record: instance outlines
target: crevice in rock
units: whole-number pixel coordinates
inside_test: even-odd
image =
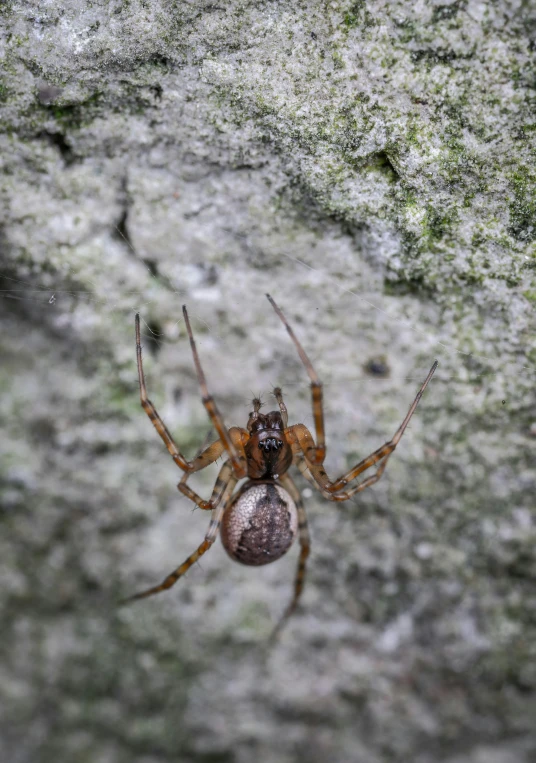
[[[65,135],[59,131],[55,132],[46,130],[41,132],[38,137],[47,141],[51,145],[57,148],[66,166],[69,166],[76,162],[77,158],[74,153],[72,148]]]
[[[128,230],[127,224],[129,211],[127,204],[122,209],[120,218],[113,228],[115,228],[114,237],[122,240],[132,252],[135,252]]]
[[[367,164],[368,169],[375,169],[382,173],[389,179],[393,181],[399,181],[400,176],[393,163],[387,151],[380,151],[371,155]]]

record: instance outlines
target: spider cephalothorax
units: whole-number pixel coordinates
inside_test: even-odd
[[[259,413],[260,401],[257,399],[253,401],[254,410],[250,416],[248,423],[249,438],[245,446],[245,452],[248,468],[248,475],[250,479],[272,478],[276,479],[287,471],[291,464],[293,456],[291,448],[285,436],[285,427],[281,413],[277,411],[273,411],[266,414]]]
[[[403,434],[438,364],[434,363],[402,423],[393,438],[336,480],[330,480],[323,466],[326,453],[322,399],[322,386],[309,359],[283,314],[271,297],[266,295],[287,330],[310,377],[316,440],[303,424],[288,425],[288,414],[280,387],[273,391],[279,410],[260,414],[261,402],[255,397],[246,429],[238,427],[227,428],[208,389],[197,351],[186,308],[183,312],[202,395],[202,400],[219,438],[189,462],[184,458],[147,395],[142,363],[139,315],[136,315],[136,345],[141,403],[175,462],[184,473],[178,485],[180,491],[202,509],[212,511],[208,532],[199,547],[159,585],[132,596],[129,600],[144,598],[168,589],[211,547],[220,529],[224,547],[233,559],[247,565],[261,565],[274,561],[287,552],[297,534],[300,542],[300,553],[293,598],[279,625],[290,615],[297,605],[303,586],[306,562],[310,547],[307,519],[300,493],[288,471],[292,464],[329,500],[337,502],[344,501],[378,481]],[[226,456],[209,501],[204,500],[187,484],[189,476],[216,461],[221,456]],[[346,486],[377,463],[376,472],[350,487]],[[237,482],[244,477],[248,478],[238,492],[234,493]]]

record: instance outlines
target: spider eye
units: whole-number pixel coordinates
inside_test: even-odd
[[[272,451],[276,451],[283,447],[283,442],[275,438],[268,438],[259,442],[259,447],[266,452]]]

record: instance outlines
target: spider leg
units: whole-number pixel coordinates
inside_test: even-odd
[[[201,469],[211,463],[219,457],[225,448],[225,444],[222,439],[191,461],[187,460],[180,452],[174,440],[147,394],[146,386],[143,368],[140,325],[139,313],[135,315],[135,323],[137,362],[141,404],[167,448],[175,463],[187,474]],[[242,464],[246,464],[242,435],[249,437],[246,431],[239,428],[232,428],[229,433],[232,443],[239,451],[239,459]],[[232,434],[234,430],[243,433],[239,436]]]
[[[308,357],[282,312],[270,295],[266,294],[267,297],[275,311],[285,326],[288,333],[294,343],[302,362],[305,367],[311,382],[312,405],[317,442],[314,446],[314,453],[311,451],[309,456],[312,463],[320,464],[324,462],[326,452],[323,407],[322,402],[323,398],[322,385]],[[277,395],[276,396],[282,413],[281,404]],[[282,392],[277,388],[273,393]]]
[[[387,458],[383,461],[374,474],[364,480],[346,491],[335,494],[321,487],[311,472],[310,468],[304,458],[296,458],[295,463],[303,476],[317,488],[324,498],[334,502],[341,502],[349,499],[359,492],[369,487],[380,479],[387,464]]]
[[[212,509],[213,505],[214,495],[211,497],[210,501],[206,501],[187,485],[188,480],[193,473],[199,471],[215,461],[221,456],[224,451],[224,447],[221,440],[216,440],[190,462],[190,471],[185,473],[177,486],[181,493],[191,500],[201,509]],[[244,443],[249,439],[249,435],[246,430],[239,427],[231,427],[229,434],[234,444],[241,456],[245,458]],[[218,476],[219,481],[221,472]]]
[[[416,408],[438,365],[438,361],[435,361],[409,409],[402,423],[391,440],[378,449],[368,457],[361,461],[329,487],[329,492],[338,492],[362,472],[367,470],[372,465],[385,458],[384,464],[381,468],[380,476],[383,471],[385,464],[399,442]]]
[[[285,430],[293,451],[297,457],[296,462],[299,469],[307,479],[311,478],[324,497],[334,501],[343,501],[378,481],[381,477],[386,466],[387,462],[400,440],[424,392],[438,365],[436,360],[428,374],[402,423],[391,440],[386,443],[335,481],[330,480],[322,466],[310,461],[309,455],[311,451],[313,438],[307,428],[301,424],[295,425]],[[341,492],[346,485],[360,474],[378,462],[382,462],[374,474],[345,492]],[[299,458],[300,450],[303,454],[303,459]]]
[[[228,460],[223,465],[218,474],[211,497],[209,501],[203,499],[186,484],[190,474],[186,473],[177,486],[180,492],[196,504],[200,508],[204,510],[212,510],[220,501],[221,497],[232,474],[233,470],[232,466]]]
[[[217,536],[228,498],[236,485],[237,479],[232,473],[232,468],[227,461],[220,472],[220,476],[227,465],[228,469],[227,486],[220,492],[219,499],[212,509],[212,514],[208,530],[203,541],[193,553],[177,568],[164,579],[161,584],[142,591],[120,602],[123,604],[131,602],[135,600],[145,598],[159,593],[172,587],[187,571],[212,545]],[[218,480],[213,493],[213,498],[218,484]]]
[[[367,478],[364,482],[344,492],[340,492],[349,480],[344,477],[332,482],[322,465],[311,464],[306,454],[307,441],[313,438],[304,425],[298,424],[285,431],[295,455],[295,462],[304,477],[314,484],[324,497],[333,501],[345,501],[353,495],[378,480],[381,476],[389,458],[396,446],[391,440],[357,465],[351,472],[357,472],[353,478],[383,459],[382,463],[374,477]],[[297,437],[293,444],[292,436]],[[300,453],[304,454],[300,458]]]
[[[220,471],[210,501],[206,501],[188,486],[187,482],[191,474],[204,468],[219,458],[225,450],[223,444],[219,439],[208,447],[191,462],[191,470],[184,474],[177,486],[180,492],[192,501],[200,508],[204,510],[212,510],[216,498],[219,490],[224,491],[227,477],[227,472],[223,472],[225,467],[232,471],[232,467],[229,462],[226,462]],[[247,432],[237,427],[233,427],[229,431],[231,437],[235,445],[241,454],[244,454],[243,438],[247,440],[249,436]]]
[[[156,430],[164,442],[168,451],[179,468],[187,472],[190,470],[190,464],[180,452],[172,437],[153,404],[149,399],[147,393],[143,369],[141,340],[140,333],[140,321],[139,314],[136,314],[135,321],[136,348],[138,373],[141,405],[153,424]]]
[[[306,562],[310,552],[310,537],[307,519],[302,499],[299,491],[293,480],[287,473],[280,477],[280,481],[284,488],[288,491],[295,503],[298,511],[298,525],[300,548],[300,552],[296,574],[294,588],[294,594],[291,601],[271,635],[270,640],[274,640],[277,636],[285,623],[296,609],[304,586],[306,567]]]
[[[201,388],[202,396],[202,401],[213,424],[228,454],[237,478],[239,479],[246,476],[247,472],[247,463],[244,455],[240,455],[237,451],[234,445],[220,413],[212,396],[209,394],[205,376],[200,361],[192,331],[186,307],[187,306],[183,306],[183,313],[192,351],[195,366],[199,384]]]

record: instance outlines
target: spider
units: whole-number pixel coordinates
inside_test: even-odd
[[[158,585],[139,592],[124,601],[128,602],[157,594],[172,587],[213,544],[219,532],[225,549],[232,559],[245,565],[258,566],[273,562],[284,555],[298,535],[300,547],[293,597],[277,627],[276,632],[296,608],[304,585],[306,562],[310,552],[310,539],[305,509],[298,489],[288,471],[292,464],[328,500],[336,502],[346,501],[380,479],[416,408],[438,365],[435,361],[394,437],[337,479],[331,481],[323,467],[326,451],[321,383],[308,357],[282,312],[269,294],[268,299],[292,340],[310,379],[316,440],[303,424],[288,425],[288,415],[281,388],[272,390],[279,409],[262,415],[260,398],[253,399],[246,429],[235,427],[227,428],[208,388],[197,350],[186,307],[183,312],[204,405],[219,438],[190,461],[183,456],[147,394],[142,362],[139,313],[135,318],[136,350],[141,403],[174,461],[184,474],[178,485],[179,491],[202,509],[211,512],[209,528],[200,546]],[[215,483],[210,500],[203,500],[188,484],[189,476],[221,458],[225,458]],[[375,464],[379,464],[375,472],[361,481],[349,486],[351,482]],[[248,479],[236,493],[234,488],[243,477]]]

